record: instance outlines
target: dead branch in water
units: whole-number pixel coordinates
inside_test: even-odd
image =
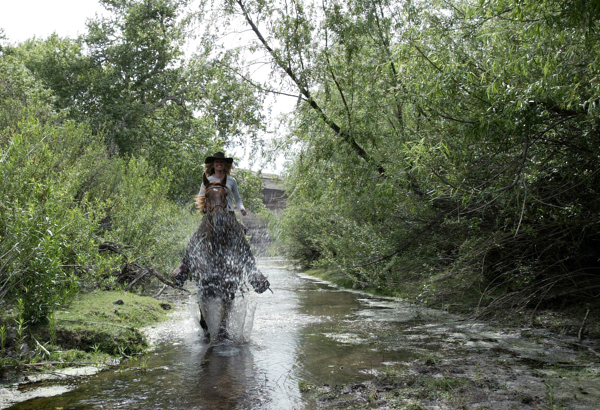
[[[123,266],[117,280],[118,282],[123,284],[128,283],[124,290],[129,292],[136,284],[141,283],[147,278],[154,276],[162,283],[175,289],[190,293],[189,291],[178,286],[172,281],[162,276],[154,269],[150,267],[143,267],[138,264],[136,260],[132,262],[126,262]],[[162,291],[158,294],[162,293]]]
[[[178,286],[173,282],[165,278],[152,269],[150,269],[150,273],[153,275],[163,283],[166,285],[185,292],[190,293],[188,290]]]
[[[65,362],[56,361],[52,362],[42,362],[23,364],[24,363],[17,365],[20,367],[31,367],[54,366],[59,365],[74,366],[87,366],[91,365],[98,366],[118,366],[118,364],[103,363],[95,362]]]
[[[581,341],[582,339],[584,329],[590,312],[590,309],[587,309],[587,311],[582,324],[578,333],[578,341]]]

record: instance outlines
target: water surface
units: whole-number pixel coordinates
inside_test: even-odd
[[[409,360],[414,356],[409,351],[393,344],[395,336],[382,336],[378,330],[381,326],[389,327],[412,320],[416,314],[413,310],[385,300],[340,290],[324,282],[301,276],[285,267],[282,260],[260,260],[260,268],[268,277],[274,292],[255,296],[257,305],[251,337],[247,343],[210,346],[203,341],[195,313],[195,297],[191,296],[179,318],[168,327],[158,326],[155,330],[160,341],[138,369],[109,370],[80,382],[73,390],[56,397],[34,399],[15,405],[12,409],[38,409],[51,408],[74,409],[291,409],[314,408],[314,403],[305,402],[299,387],[300,381],[331,385],[373,379],[372,369],[383,363],[395,363]]]

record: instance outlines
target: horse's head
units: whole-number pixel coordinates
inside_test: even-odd
[[[226,212],[228,203],[227,198],[228,189],[226,185],[227,181],[227,175],[224,176],[220,182],[210,182],[204,173],[203,175],[203,182],[205,187],[206,209],[208,213],[221,212]]]

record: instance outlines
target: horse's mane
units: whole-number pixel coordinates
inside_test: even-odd
[[[235,215],[229,212],[214,212],[205,215],[198,230],[206,234],[206,239],[214,243],[217,242],[222,242],[226,239],[229,241],[223,245],[230,245],[232,240],[238,240],[246,237],[245,236],[240,225],[235,216]]]
[[[196,205],[198,212],[202,213],[206,213],[206,197],[203,193],[202,195],[195,195],[194,197],[194,201]]]

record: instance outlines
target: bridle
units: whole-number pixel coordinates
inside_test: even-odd
[[[223,190],[228,191],[228,188],[225,186],[219,184],[217,185],[212,185],[206,188],[205,191],[205,195],[208,201],[208,196],[207,194],[209,190]],[[220,208],[224,211],[228,210],[227,209],[227,202],[225,204],[225,205],[221,204],[217,204],[212,206],[208,208],[208,213],[212,213],[214,212],[216,208]],[[225,198],[225,202],[227,200],[226,193]]]

